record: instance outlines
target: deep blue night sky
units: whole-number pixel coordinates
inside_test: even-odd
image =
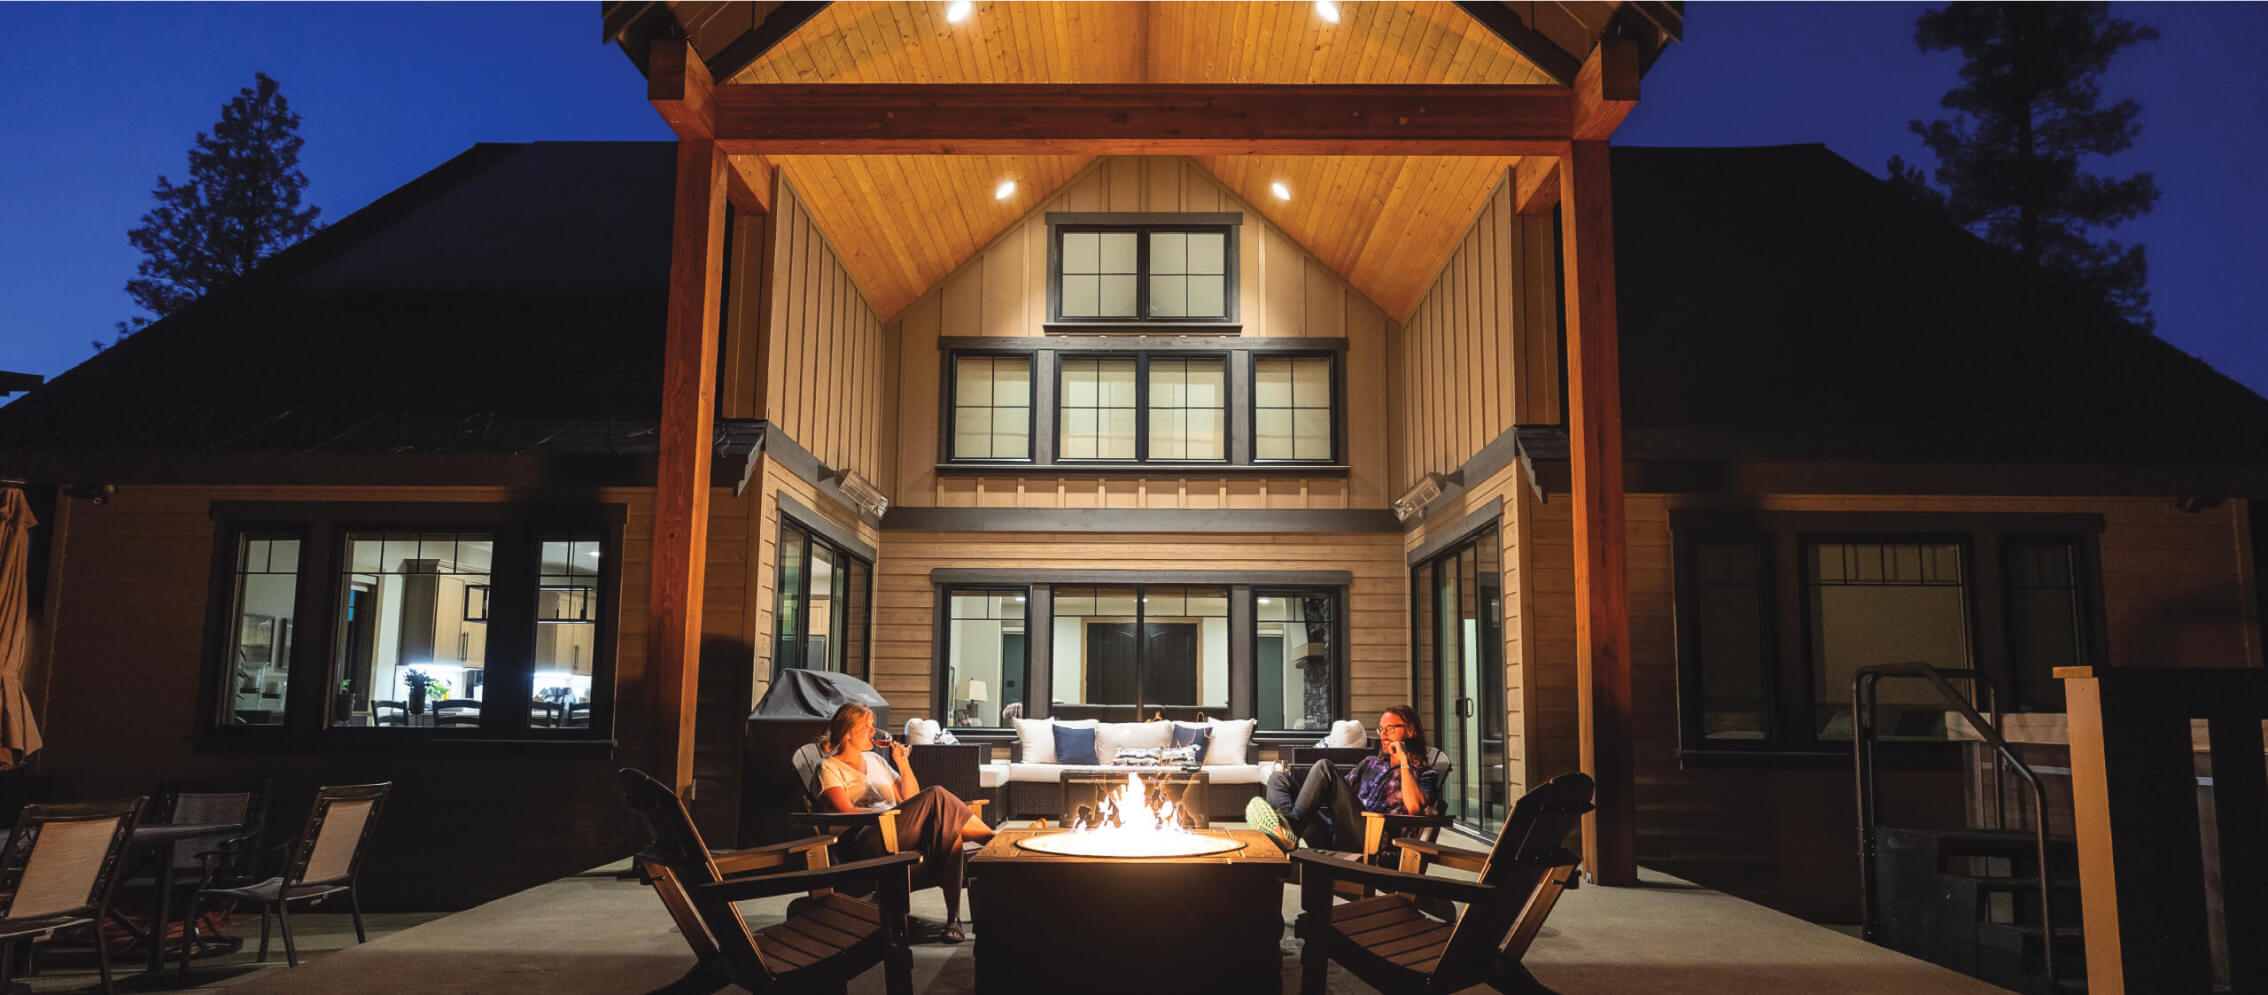
[[[220,105],[261,70],[277,78],[303,120],[308,196],[333,221],[481,140],[668,139],[629,60],[601,41],[596,5],[39,5],[36,45],[12,45],[0,63],[0,369],[55,375],[84,358],[132,308],[122,289],[138,258],[124,234],[150,205],[148,193],[160,173],[182,179],[190,137],[216,120]],[[2142,140],[2107,171],[2153,170],[2166,194],[2153,214],[2120,230],[2119,237],[2148,243],[2159,334],[2257,390],[2268,390],[2268,338],[2258,333],[2268,294],[2258,263],[2268,257],[2268,190],[2250,174],[2268,138],[2268,68],[2248,46],[2268,32],[2268,5],[2119,4],[2117,14],[2159,27],[2163,39],[2123,53],[2107,78],[2106,100],[2130,95],[2143,102]],[[1917,4],[1689,4],[1686,36],[1647,76],[1643,101],[1616,138],[1619,145],[1734,145],[1821,142],[1877,175],[1893,152],[1930,162],[1905,125],[1937,114],[1936,99],[1956,82],[1957,55],[1920,56],[1910,40]]]

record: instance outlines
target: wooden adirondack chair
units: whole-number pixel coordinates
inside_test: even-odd
[[[1445,992],[1485,983],[1503,992],[1548,992],[1519,962],[1573,873],[1577,858],[1563,847],[1590,806],[1594,782],[1583,773],[1564,774],[1524,795],[1515,806],[1494,848],[1485,855],[1416,840],[1397,840],[1408,867],[1421,868],[1427,860],[1478,871],[1479,880],[1470,882],[1403,870],[1390,870],[1311,851],[1296,851],[1290,856],[1302,870],[1302,911],[1294,930],[1302,939],[1302,995],[1322,995],[1329,963],[1335,961],[1381,992]],[[1337,881],[1354,881],[1387,894],[1333,906],[1334,887]],[[1437,920],[1420,910],[1420,898],[1466,902],[1454,921]]]
[[[789,814],[789,824],[833,835],[844,843],[863,842],[864,834],[871,833],[884,854],[898,854],[900,844],[895,809],[847,813],[827,812],[818,791],[818,771],[824,757],[817,744],[806,743],[798,749],[791,760],[803,790],[800,799],[803,811]],[[918,891],[942,885],[943,870],[925,862],[914,867],[912,889]],[[988,800],[962,799],[972,811],[981,816]],[[964,854],[971,856],[982,847],[976,844],[964,844]],[[973,908],[964,908],[964,913],[973,922]]]
[[[824,836],[716,855],[709,850],[674,791],[640,771],[625,768],[617,774],[629,805],[648,824],[654,842],[634,859],[683,933],[698,962],[687,974],[654,995],[704,995],[734,984],[753,992],[840,992],[848,981],[881,962],[889,995],[911,993],[911,956],[907,943],[908,873],[920,856],[906,852],[829,867],[826,848],[835,838]],[[794,893],[810,893],[817,897],[793,906],[786,922],[751,932],[734,903]],[[871,902],[832,891],[845,888],[873,891]],[[799,855],[806,866],[797,871],[789,863]]]

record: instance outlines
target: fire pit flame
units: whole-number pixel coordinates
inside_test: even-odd
[[[1124,785],[1116,786],[1091,809],[1091,815],[1075,820],[1067,831],[1020,840],[1017,845],[1046,853],[1095,857],[1186,857],[1219,853],[1241,848],[1243,844],[1233,838],[1193,832],[1184,825],[1181,804],[1161,797],[1151,799],[1138,774],[1130,772]]]

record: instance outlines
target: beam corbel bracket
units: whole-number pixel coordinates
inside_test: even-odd
[[[708,139],[714,136],[714,87],[708,68],[690,43],[682,39],[660,39],[653,43],[650,53],[648,76],[648,96],[651,103],[680,139]]]
[[[1623,39],[1603,39],[1584,62],[1573,84],[1573,138],[1578,141],[1604,141],[1609,139],[1639,99],[1640,57],[1636,42]]]

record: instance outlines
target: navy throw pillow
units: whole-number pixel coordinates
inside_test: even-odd
[[[1058,764],[1096,765],[1100,763],[1095,747],[1095,728],[1075,728],[1057,724],[1053,728]]]
[[[1174,726],[1171,746],[1176,747],[1194,746],[1197,763],[1202,764],[1207,754],[1212,734],[1211,725],[1196,725],[1176,722]]]

